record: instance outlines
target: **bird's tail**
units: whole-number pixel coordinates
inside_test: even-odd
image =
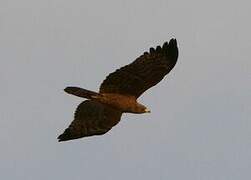
[[[95,99],[100,96],[100,94],[89,90],[84,89],[77,87],[67,87],[63,90],[68,93],[76,96],[85,98],[90,99]]]

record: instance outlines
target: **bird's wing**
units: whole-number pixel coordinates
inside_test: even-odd
[[[116,110],[108,106],[94,101],[88,100],[86,100],[79,105],[76,110],[75,113],[74,119],[67,129],[65,129],[64,133],[59,136],[58,139],[60,141],[65,141],[73,139],[75,139],[88,136],[99,135],[105,134],[107,132],[114,126],[119,122],[122,114],[122,112]]]
[[[175,39],[170,39],[169,43],[165,42],[162,47],[158,46],[154,49],[155,48],[150,48],[150,52],[146,52],[130,64],[123,67],[108,75],[101,85],[100,88],[100,93],[115,93],[135,96],[137,98],[144,92],[148,89],[155,85],[162,80],[165,75],[168,74],[175,65],[177,61],[178,55],[178,50],[177,43]]]

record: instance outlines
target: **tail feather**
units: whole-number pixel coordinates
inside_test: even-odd
[[[85,98],[89,99],[93,99],[93,97],[97,96],[95,97],[99,96],[99,93],[98,93],[88,90],[77,87],[67,87],[63,90],[68,93],[76,96]]]

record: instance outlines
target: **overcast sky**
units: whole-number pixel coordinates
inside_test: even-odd
[[[108,0],[104,1],[90,0],[0,0],[0,173],[1,179],[9,180],[84,180],[127,180],[132,179],[159,180],[245,180],[251,177],[251,46],[250,1],[212,0],[208,1],[194,0],[187,1],[175,0]],[[83,99],[65,94],[62,89],[70,85],[79,86],[92,90],[97,90],[104,77],[116,69],[131,62],[152,46],[161,45],[173,37],[177,39],[180,52],[178,62],[170,74],[156,86],[145,93],[139,100],[151,109],[151,113],[142,115],[124,114],[120,123],[105,135],[58,143],[56,138],[72,122],[74,109]]]

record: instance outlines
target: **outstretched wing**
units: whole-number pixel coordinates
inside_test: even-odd
[[[75,139],[88,136],[99,135],[105,134],[107,132],[114,126],[119,122],[122,114],[122,112],[116,110],[110,107],[94,101],[88,100],[87,100],[83,102],[77,107],[75,114],[74,119],[70,125],[58,138],[59,141],[65,141],[73,139]]]
[[[175,39],[170,39],[169,43],[165,42],[162,47],[158,46],[154,49],[155,48],[150,48],[150,53],[146,52],[130,64],[123,67],[108,75],[101,85],[100,90],[101,93],[115,93],[127,95],[132,95],[138,97],[144,92],[151,87],[155,85],[162,80],[165,75],[168,74],[175,65],[177,61],[178,55],[178,50],[177,43]]]

